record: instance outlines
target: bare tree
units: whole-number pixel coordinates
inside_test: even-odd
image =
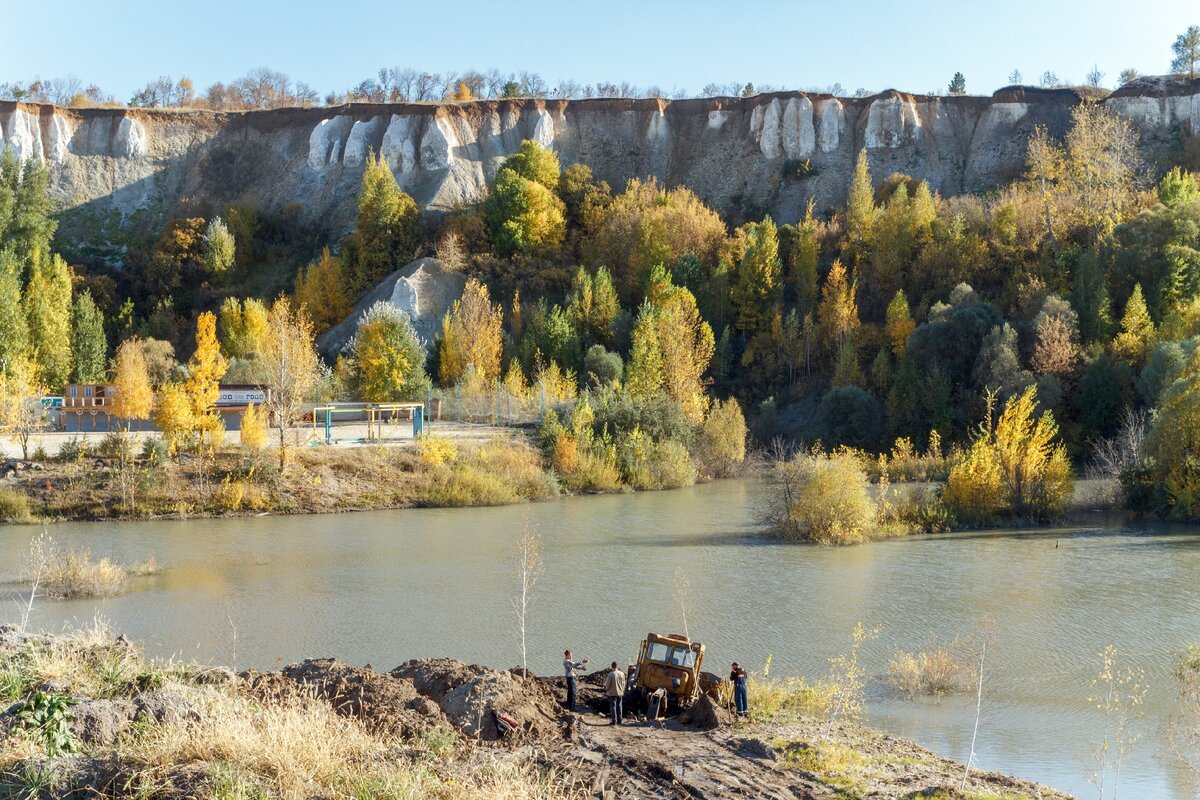
[[[1086,78],[1087,85],[1094,88],[1098,88],[1102,87],[1103,79],[1106,74],[1098,69],[1098,65],[1094,65],[1092,70],[1087,73]]]
[[[40,585],[53,557],[53,541],[44,527],[42,533],[31,541],[29,555],[27,559],[24,572],[26,577],[31,583],[30,593],[26,603],[20,604],[21,614],[20,633],[26,633],[32,610]]]
[[[964,773],[960,789],[965,791],[969,778],[971,767],[976,755],[976,746],[981,718],[983,692],[987,650],[989,644],[992,640],[994,623],[990,618],[985,618],[980,624],[977,635],[979,646],[979,654],[977,670],[977,698],[973,729],[969,753],[964,766]]]
[[[1093,464],[1092,471],[1098,478],[1117,479],[1126,470],[1134,465],[1140,457],[1149,430],[1146,413],[1126,408],[1117,431],[1113,436],[1099,440],[1094,444],[1092,458]]]
[[[533,600],[532,594],[538,580],[544,571],[539,538],[536,531],[527,521],[517,542],[517,553],[520,585],[518,594],[514,601],[514,607],[517,615],[518,629],[520,639],[522,675],[527,677],[527,624],[529,611]]]

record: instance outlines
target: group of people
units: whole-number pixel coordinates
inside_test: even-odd
[[[605,679],[605,693],[609,703],[612,725],[622,725],[624,712],[624,699],[627,688],[627,676],[620,668],[618,662],[612,661],[610,670]],[[575,660],[570,649],[564,651],[563,669],[566,680],[566,706],[569,712],[576,712],[578,684],[577,670],[584,670],[589,662],[587,658]],[[729,680],[732,685],[736,712],[739,717],[748,717],[748,673],[737,661],[732,663]]]

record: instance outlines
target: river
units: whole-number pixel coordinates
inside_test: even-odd
[[[409,510],[338,515],[159,522],[60,524],[48,529],[57,544],[132,564],[152,556],[166,569],[159,575],[135,579],[128,593],[108,600],[38,601],[31,626],[51,630],[102,616],[115,628],[144,643],[149,655],[270,669],[305,657],[333,655],[386,670],[409,658],[447,656],[508,668],[521,661],[513,604],[517,578],[514,542],[526,523],[540,532],[546,570],[535,591],[528,629],[531,670],[554,673],[566,646],[597,664],[630,659],[644,633],[682,630],[676,573],[687,576],[687,628],[707,646],[706,665],[718,673],[735,658],[757,670],[772,656],[772,674],[820,676],[833,655],[846,652],[855,622],[883,626],[861,655],[870,675],[867,722],[960,760],[969,753],[975,696],[912,701],[897,696],[882,683],[888,658],[897,649],[914,650],[931,641],[971,635],[985,618],[992,620],[976,763],[1083,796],[1097,796],[1088,780],[1104,720],[1087,702],[1105,645],[1116,645],[1119,660],[1144,670],[1149,687],[1145,710],[1145,736],[1121,768],[1121,798],[1185,798],[1194,790],[1164,743],[1163,728],[1175,705],[1171,668],[1179,651],[1200,637],[1200,528],[1108,521],[1079,527],[918,537],[839,549],[780,543],[762,535],[754,522],[767,489],[761,481],[721,481],[678,491],[566,499],[542,504],[482,509]],[[20,591],[13,581],[37,527],[0,527],[1,595]],[[16,604],[4,603],[0,622],[17,617]]]

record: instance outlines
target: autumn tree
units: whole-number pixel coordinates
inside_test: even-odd
[[[821,247],[818,235],[818,225],[813,215],[816,200],[810,199],[807,205],[804,218],[797,224],[792,248],[790,273],[789,278],[795,289],[797,303],[803,311],[811,311],[815,306],[819,297],[819,286],[818,271]]]
[[[661,354],[663,389],[667,395],[680,404],[688,418],[697,424],[702,422],[708,407],[708,398],[705,392],[708,382],[705,376],[715,350],[715,339],[711,327],[702,319],[694,296],[686,288],[674,286],[665,270],[659,268],[652,276],[647,299],[654,309],[653,319],[657,330],[658,348]]]
[[[1155,328],[1147,308],[1140,284],[1136,284],[1126,306],[1121,320],[1119,333],[1113,338],[1112,349],[1114,355],[1136,366],[1141,366],[1154,342]]]
[[[315,330],[320,334],[341,323],[350,313],[353,307],[352,300],[347,291],[347,283],[341,257],[331,255],[329,248],[324,248],[320,257],[305,268],[296,276],[295,301],[297,305],[305,307],[312,318]]]
[[[567,314],[573,326],[591,343],[611,344],[614,333],[614,323],[621,307],[608,268],[600,267],[593,276],[581,267],[577,270],[567,307]]]
[[[875,206],[874,193],[866,148],[862,148],[858,156],[849,189],[847,204],[846,221],[848,239],[855,253],[862,253],[872,228],[877,211]]]
[[[660,394],[663,388],[663,354],[658,331],[657,318],[658,312],[651,303],[647,302],[640,307],[632,332],[632,341],[629,359],[625,374],[626,378],[625,388],[629,395],[635,399],[646,400],[652,399]]]
[[[731,476],[745,460],[746,452],[747,427],[741,408],[736,399],[730,398],[724,401],[716,399],[707,415],[700,430],[699,458],[707,474],[718,478]]]
[[[218,329],[222,350],[228,358],[249,358],[260,352],[267,334],[268,320],[268,312],[262,301],[255,298],[248,298],[241,300],[235,297],[227,297],[222,302],[219,310]]]
[[[154,395],[151,385],[151,380],[144,354],[144,350],[137,339],[126,339],[117,349],[112,366],[112,385],[114,396],[110,406],[111,414],[125,421],[125,431],[129,432],[133,421],[149,419],[154,406]]]
[[[38,363],[40,380],[51,389],[62,388],[70,379],[72,364],[71,335],[71,281],[68,267],[60,256],[37,253],[30,264],[29,276],[23,300],[28,326],[31,351]]]
[[[354,287],[361,290],[373,286],[391,272],[408,263],[416,256],[420,243],[420,211],[414,199],[400,189],[390,168],[382,156],[371,153],[366,160],[359,195],[357,224],[352,245],[354,272],[352,278]]]
[[[509,157],[497,173],[492,189],[485,201],[483,210],[497,253],[506,257],[521,253],[547,252],[557,247],[565,236],[565,206],[555,192],[559,178],[559,161],[553,152],[531,140],[525,140],[516,154]]]
[[[728,230],[719,215],[707,206],[687,187],[665,189],[652,177],[648,180],[630,179],[624,192],[611,199],[592,234],[581,246],[587,262],[596,266],[606,265],[613,270],[614,283],[626,304],[635,304],[640,301],[644,286],[654,266],[674,264],[686,254],[694,254],[706,270],[716,268]]]
[[[1091,232],[1094,241],[1109,233],[1135,198],[1136,174],[1140,166],[1140,157],[1137,145],[1138,134],[1129,119],[1104,106],[1085,101],[1072,109],[1072,125],[1066,136],[1066,164],[1079,224]]]
[[[989,398],[987,416],[979,428],[969,450],[951,469],[943,495],[946,505],[965,522],[988,522],[999,514],[1019,518],[1042,518],[1060,511],[1071,490],[1071,473],[1065,447],[1057,442],[1058,426],[1049,410],[1036,416],[1037,390],[1031,387],[1007,402],[998,420],[993,419],[994,400]]]
[[[1034,322],[1035,343],[1032,366],[1039,374],[1050,375],[1063,379],[1075,373],[1081,358],[1079,343],[1078,316],[1072,307],[1055,295],[1050,295],[1045,301]]]
[[[286,433],[296,422],[304,403],[308,402],[322,377],[321,363],[315,349],[312,323],[303,307],[294,308],[286,296],[281,296],[273,304],[268,315],[268,331],[263,343],[260,357],[263,363],[268,391],[267,408],[279,433],[279,461],[281,472],[287,468],[287,446]]]
[[[1058,183],[1065,171],[1064,154],[1056,142],[1052,139],[1045,126],[1037,125],[1028,141],[1026,156],[1026,168],[1029,179],[1036,184],[1042,200],[1046,234],[1051,241],[1055,240],[1054,216],[1057,205]]]
[[[32,436],[47,427],[46,413],[40,401],[47,388],[38,380],[38,364],[31,359],[22,356],[9,363],[0,374],[0,431],[21,448],[23,460],[29,460],[29,443]]]
[[[762,222],[750,225],[746,232],[745,249],[737,270],[737,278],[732,290],[732,298],[737,314],[737,327],[750,338],[769,329],[770,322],[777,311],[782,299],[781,265],[777,229],[769,215]]]
[[[822,296],[818,309],[818,316],[822,337],[830,351],[836,353],[847,340],[852,337],[859,326],[859,320],[854,285],[850,282],[845,269],[840,260],[835,260],[822,288]]]
[[[225,275],[234,264],[236,249],[236,243],[233,235],[219,216],[209,221],[204,231],[203,238],[203,260],[206,271],[212,276],[217,277]]]
[[[267,424],[268,420],[265,411],[259,406],[250,402],[241,416],[239,427],[239,443],[243,449],[252,453],[260,453],[265,446],[267,438]]]
[[[161,431],[171,453],[176,453],[189,447],[193,433],[196,429],[196,422],[193,412],[193,404],[184,383],[166,383],[159,388],[154,415],[155,426]]]
[[[216,410],[216,404],[219,397],[219,383],[227,369],[227,361],[221,354],[216,332],[216,316],[211,312],[204,312],[198,317],[196,333],[196,350],[188,363],[189,375],[186,385],[186,392],[191,405],[192,420],[195,428],[202,436],[201,447],[204,447],[203,436],[208,436],[208,450],[219,447],[218,435],[223,431],[222,418]]]
[[[423,395],[426,380],[425,369],[425,350],[413,327],[410,317],[388,301],[379,301],[368,309],[360,319],[356,333],[346,348],[361,398],[370,402],[414,400]]]
[[[103,381],[106,375],[107,353],[108,346],[104,330],[104,320],[103,315],[96,306],[89,291],[85,289],[75,299],[72,315],[72,344],[75,382],[80,384],[99,383]]]
[[[890,349],[894,356],[898,359],[903,357],[906,351],[908,338],[916,326],[911,316],[908,301],[903,289],[897,291],[888,305],[885,314],[885,331]]]
[[[468,367],[472,367],[477,378],[490,385],[500,378],[503,343],[502,335],[503,315],[500,305],[492,303],[486,286],[474,278],[468,280],[462,295],[443,320],[439,365],[439,377],[443,385],[455,385],[467,374]]]

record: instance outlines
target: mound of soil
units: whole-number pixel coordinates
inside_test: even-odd
[[[329,703],[338,714],[359,719],[371,730],[388,735],[411,737],[431,728],[447,725],[447,721],[437,705],[418,692],[411,681],[367,668],[354,666],[336,659],[312,659],[286,667],[279,673],[246,672],[241,675],[244,691],[265,702],[281,702],[299,696],[314,696]]]
[[[389,673],[394,677],[410,681],[417,692],[437,704],[450,723],[466,734],[488,740],[496,740],[499,735],[492,712],[500,711],[514,718],[517,723],[516,739],[547,741],[563,738],[563,728],[559,720],[560,709],[552,687],[536,679],[522,677],[512,672],[502,672],[449,659],[409,660]]]

